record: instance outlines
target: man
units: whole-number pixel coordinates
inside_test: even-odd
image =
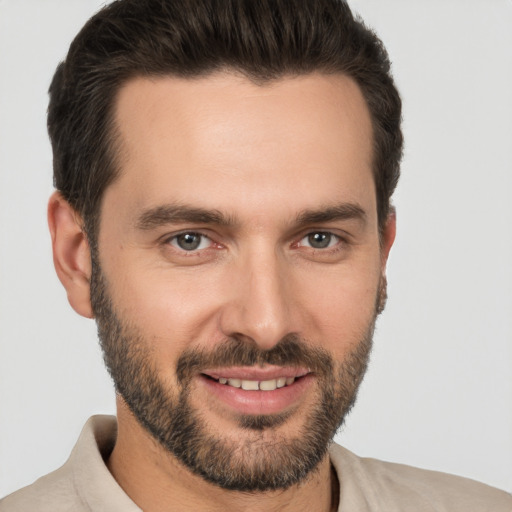
[[[367,363],[376,316],[385,308],[387,259],[395,234],[395,216],[389,201],[397,181],[401,153],[400,104],[383,47],[372,33],[353,18],[346,4],[337,1],[257,2],[176,2],[120,0],[94,16],[78,36],[52,82],[48,124],[53,146],[56,192],[49,201],[49,217],[56,269],[75,311],[96,320],[106,363],[117,389],[118,419],[94,418],[87,425],[69,461],[63,468],[1,502],[1,510],[278,510],[511,510],[512,497],[471,481],[356,457],[329,442],[353,403]]]

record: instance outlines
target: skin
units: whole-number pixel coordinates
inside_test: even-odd
[[[395,233],[395,217],[391,214],[379,239],[375,190],[371,169],[372,151],[371,120],[358,85],[345,76],[316,74],[282,79],[261,87],[236,74],[225,72],[194,80],[174,78],[134,79],[123,86],[117,99],[116,118],[121,138],[121,174],[103,195],[98,243],[99,257],[116,312],[145,337],[159,375],[172,394],[176,388],[175,361],[189,347],[209,350],[233,334],[268,351],[289,333],[299,335],[310,344],[324,349],[339,363],[352,350],[374,318],[376,298]],[[327,511],[337,509],[336,482],[327,456],[302,484],[281,491],[253,494],[226,491],[208,483],[184,468],[143,429],[118,395],[119,438],[107,466],[128,495],[145,511],[174,510]],[[89,295],[90,255],[79,217],[57,192],[50,198],[49,217],[56,269],[74,309],[83,316],[93,317]],[[238,426],[239,411],[215,396],[197,378],[191,392],[191,404],[205,416],[212,431],[235,441],[255,434]],[[307,411],[314,404],[319,392],[313,376],[298,397],[282,407],[291,413],[287,421],[264,434],[263,442],[282,436],[297,436]],[[181,205],[221,213],[230,223],[155,219],[154,208]],[[297,221],[304,211],[325,212],[329,208],[350,206],[360,213],[343,218]],[[184,231],[205,234],[199,250],[187,252],[179,248],[175,236]],[[308,234],[319,232],[333,233],[331,245],[324,249],[312,248]]]

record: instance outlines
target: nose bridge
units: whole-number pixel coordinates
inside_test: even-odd
[[[273,347],[286,335],[291,333],[291,318],[289,308],[289,284],[287,280],[287,267],[283,257],[274,248],[260,243],[259,247],[246,251],[237,266],[237,276],[233,275],[233,291],[232,298],[223,315],[223,329],[225,335],[251,339],[261,348],[267,350]]]

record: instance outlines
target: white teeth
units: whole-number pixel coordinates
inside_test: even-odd
[[[229,379],[228,382],[229,385],[233,387],[240,388],[242,384],[242,381],[239,379]]]
[[[264,381],[259,382],[259,389],[261,390],[268,391],[275,390],[277,386],[277,383],[275,379],[272,380]]]
[[[247,390],[258,390],[259,388],[258,383],[259,385],[258,381],[243,380],[242,379],[241,384],[242,389]]]
[[[240,379],[233,378],[229,379],[221,377],[217,380],[221,384],[226,384],[233,387],[237,388],[241,388],[245,390],[254,390],[271,391],[294,383],[296,379],[293,377],[286,378],[284,377],[263,381],[244,380]]]

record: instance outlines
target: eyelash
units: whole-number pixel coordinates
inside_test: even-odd
[[[215,242],[208,236],[202,233],[194,231],[184,231],[170,237],[165,240],[165,244],[171,245],[174,249],[178,251],[184,255],[196,255],[205,250],[210,249]],[[199,247],[191,250],[187,250],[177,245],[179,237],[185,236],[187,235],[192,236],[201,237],[201,241],[199,243]],[[200,248],[204,241],[210,240],[210,245],[207,247]]]
[[[299,243],[313,236],[317,235],[321,235],[329,237],[329,241],[327,247],[309,247],[312,249],[319,251],[326,251],[331,250],[338,246],[342,241],[341,237],[331,232],[327,231],[313,231],[308,233],[299,240]],[[334,245],[331,245],[331,241],[335,241]]]
[[[216,245],[220,249],[222,244],[218,244],[207,235],[203,233],[195,231],[183,231],[165,239],[164,242],[165,245],[171,245],[177,252],[186,257],[198,255],[211,248]],[[296,248],[305,247],[314,251],[315,253],[320,252],[324,254],[328,254],[335,253],[342,249],[348,243],[345,239],[338,235],[330,231],[320,230],[313,230],[305,234],[297,241],[292,244],[292,248]],[[301,245],[301,242],[315,235],[325,235],[329,237],[329,241],[327,247],[310,247]],[[179,247],[177,240],[182,236],[191,236],[202,237],[197,247],[190,250]],[[207,240],[211,243],[206,247],[200,247]],[[334,240],[334,244],[330,243]]]

